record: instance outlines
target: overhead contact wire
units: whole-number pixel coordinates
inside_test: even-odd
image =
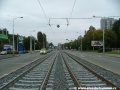
[[[70,14],[70,18],[71,18],[73,11],[75,6],[76,0],[75,0],[73,4],[73,6]],[[65,37],[68,29],[68,26],[67,25],[65,32]],[[70,23],[70,19],[67,21]]]
[[[47,17],[43,8],[39,0],[38,1],[38,2],[42,10],[45,17],[48,24],[49,26],[49,21]],[[51,28],[53,32],[55,38],[55,31],[54,33],[52,26]],[[56,41],[56,40],[55,39],[55,41]]]
[[[47,21],[47,22],[49,25],[48,21],[49,22],[46,15],[44,10],[39,0],[38,1],[38,2],[42,10],[45,17]]]

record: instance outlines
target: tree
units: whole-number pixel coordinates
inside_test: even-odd
[[[24,37],[24,49],[26,50],[30,50],[30,37]]]
[[[39,31],[37,34],[37,38],[40,45],[40,50],[43,46],[43,37],[42,32]]]
[[[46,49],[47,38],[46,40],[46,35],[43,33],[39,31],[37,34],[37,38],[40,44],[40,49],[45,47]]]
[[[102,41],[102,30],[97,30],[94,28],[90,28],[92,27],[88,28],[91,29],[87,31],[83,38],[83,49],[86,50],[91,50],[92,49],[91,42],[92,41]]]
[[[8,35],[9,33],[9,31],[5,28],[1,29],[0,30],[0,34]]]
[[[47,44],[46,36],[43,32],[42,36],[43,34],[43,48],[46,48],[46,42]]]
[[[117,39],[117,43],[116,44],[118,45],[116,45],[119,49],[120,47],[120,19],[116,21],[113,25],[113,26],[112,30],[116,33]]]
[[[105,45],[107,48],[111,48],[116,47],[117,37],[114,31],[110,30],[105,30]]]
[[[89,30],[96,30],[95,27],[91,26],[90,25]]]
[[[103,35],[103,31],[98,29],[99,30],[95,30],[94,35],[94,40],[97,41],[102,41]]]
[[[48,46],[53,47],[54,46],[52,42],[48,44],[50,45]]]

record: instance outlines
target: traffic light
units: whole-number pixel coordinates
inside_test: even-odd
[[[61,25],[57,25],[58,29],[60,26]]]

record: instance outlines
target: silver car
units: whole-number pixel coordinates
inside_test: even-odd
[[[7,51],[1,51],[0,54],[3,55],[7,54]]]
[[[47,54],[47,52],[46,48],[42,48],[40,51],[40,54]]]

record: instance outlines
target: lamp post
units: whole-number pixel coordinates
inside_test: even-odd
[[[81,35],[78,37],[78,42],[80,37],[80,42],[81,42],[81,51],[82,51],[82,36]],[[78,32],[75,32],[79,34]],[[79,43],[79,42],[78,43]]]
[[[14,57],[14,52],[15,48],[14,43],[14,23],[15,19],[20,18],[24,18],[22,17],[15,17],[17,18],[13,18],[13,55]]]
[[[69,43],[70,43],[68,39],[66,39]],[[69,46],[71,47],[70,44]]]
[[[35,37],[34,40],[34,53],[35,51],[35,43],[36,45],[35,41]]]
[[[43,32],[43,48],[45,48],[45,42],[44,38],[45,36]]]
[[[78,38],[78,41],[77,44],[79,48],[79,36]],[[79,33],[77,31],[76,33],[79,35]]]
[[[105,52],[105,43],[104,32],[104,28],[103,30],[103,55]],[[105,17],[97,16],[93,16],[94,18],[98,18],[105,19]]]
[[[32,38],[31,32],[34,32],[35,30],[31,31],[30,32],[30,51],[32,54],[32,39],[31,36]]]
[[[105,52],[105,42],[104,35],[104,31],[105,29],[103,27],[103,55]],[[111,18],[116,17],[120,17],[120,16],[114,16],[104,17],[98,16],[94,16],[92,17],[99,18],[103,19],[113,17]]]
[[[81,42],[81,52],[82,50],[82,36],[80,34]]]

